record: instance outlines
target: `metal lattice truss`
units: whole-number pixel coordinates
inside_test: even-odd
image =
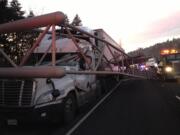
[[[67,74],[86,74],[109,75],[122,75],[136,77],[140,77],[145,78],[145,73],[140,72],[130,65],[133,65],[133,59],[125,53],[122,49],[99,37],[89,33],[79,28],[73,26],[69,24],[65,23],[65,16],[61,11],[53,13],[35,17],[24,19],[0,25],[0,33],[5,33],[18,32],[28,30],[32,30],[37,28],[46,27],[40,34],[35,42],[26,54],[21,61],[19,65],[16,65],[1,49],[0,52],[13,67],[0,68],[0,77],[3,78],[49,78],[47,77],[54,78],[59,78]],[[64,36],[71,39],[77,49],[78,55],[68,55],[60,59],[56,59],[56,35],[60,33],[60,36]],[[31,55],[40,44],[43,38],[47,33],[50,33],[52,37],[52,41],[51,43],[38,62],[33,67],[29,67],[25,66],[26,63],[29,59]],[[96,55],[96,60],[94,68],[90,66],[87,56],[78,43],[78,39],[88,39],[90,38],[94,39],[104,44],[99,49],[92,41],[88,40],[89,44]],[[81,57],[88,66],[89,66],[88,70],[75,71],[73,70],[67,70],[57,67],[55,63],[63,61],[68,61],[74,59],[80,59]],[[40,66],[42,62],[46,56],[49,52],[51,50],[51,62],[45,66]],[[64,29],[65,33],[57,32],[56,30],[56,26],[59,26]],[[104,54],[105,47],[109,52],[112,57],[111,61],[108,56]],[[73,34],[72,31],[75,31],[82,34]],[[107,68],[102,67],[102,62],[104,64]],[[116,67],[116,70],[113,68]]]

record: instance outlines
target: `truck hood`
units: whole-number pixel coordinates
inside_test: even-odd
[[[68,91],[72,89],[74,89],[74,78],[73,80],[74,76],[72,75],[67,75],[61,78],[55,79],[51,79],[53,82],[55,86],[55,89],[58,89],[60,91],[60,95],[59,98],[65,97]],[[48,84],[46,81],[48,80],[46,79],[36,79],[35,82],[36,80],[36,85],[35,100],[36,101],[39,97],[48,93],[50,94],[52,92],[53,88],[51,83]]]

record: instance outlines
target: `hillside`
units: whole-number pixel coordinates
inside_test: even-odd
[[[152,46],[145,48],[140,48],[134,51],[127,53],[131,56],[144,55],[146,57],[157,57],[155,58],[159,59],[159,54],[160,50],[164,49],[168,49],[172,48],[176,49],[180,49],[180,38],[176,38],[178,39],[168,40],[166,42],[158,43]]]

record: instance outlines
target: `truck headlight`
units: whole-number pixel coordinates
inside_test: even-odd
[[[170,72],[172,72],[173,68],[168,66],[169,67],[165,67],[165,71],[169,73]]]
[[[53,97],[51,93],[46,93],[44,94],[43,94],[37,98],[36,104],[40,104],[45,103],[52,101]]]

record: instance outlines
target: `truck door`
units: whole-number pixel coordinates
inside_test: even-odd
[[[93,93],[93,92],[96,88],[96,76],[94,75],[90,75],[83,74],[79,75],[76,75],[76,79],[75,83],[76,87],[79,91],[79,92],[84,100],[87,100],[92,97]],[[80,71],[86,71],[90,70],[90,68],[85,62],[83,59],[80,59],[79,62],[80,67]],[[89,59],[89,63],[90,63],[89,65],[92,66],[92,58],[88,56],[87,58]]]
[[[78,85],[77,87],[78,87],[87,92],[94,88],[95,79],[96,79],[95,75],[80,74],[82,75],[77,75],[76,77],[76,81]],[[80,71],[86,71],[90,70],[90,69],[92,66],[92,58],[89,56],[87,56],[87,58],[90,66],[89,68],[88,63],[87,65],[82,57],[79,61],[80,68]]]

